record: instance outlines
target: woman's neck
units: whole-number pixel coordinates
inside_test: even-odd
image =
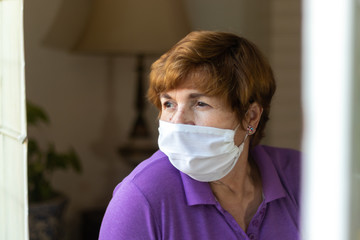
[[[233,170],[223,178],[217,181],[211,182],[210,186],[217,200],[225,210],[229,212],[243,229],[245,232],[247,227],[262,201],[262,187],[260,174],[256,164],[252,160],[248,160],[247,151],[244,151],[241,155]]]

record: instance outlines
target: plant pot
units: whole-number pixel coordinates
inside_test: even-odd
[[[29,206],[29,226],[30,240],[55,240],[60,239],[62,231],[61,232],[62,224],[62,216],[68,201],[65,197],[58,197],[44,202],[30,203]]]

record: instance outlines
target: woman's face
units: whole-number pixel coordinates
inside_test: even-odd
[[[235,113],[221,98],[213,96],[208,96],[190,85],[185,84],[184,86],[161,94],[160,99],[162,107],[161,111],[160,120],[161,120],[177,124],[187,124],[220,128],[227,129],[234,129],[239,125],[239,121],[237,118]],[[235,139],[235,143],[241,142],[245,135],[245,132],[239,126]]]
[[[214,127],[218,128],[233,129],[237,126],[238,122],[235,116],[235,113],[230,110],[220,98],[206,95],[196,89],[188,88],[179,88],[161,94],[160,97],[162,108],[160,119],[164,121],[175,123],[195,125]]]

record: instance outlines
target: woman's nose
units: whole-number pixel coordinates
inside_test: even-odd
[[[188,124],[195,125],[193,117],[193,115],[190,111],[183,108],[181,108],[176,111],[170,119],[170,122],[177,124]]]

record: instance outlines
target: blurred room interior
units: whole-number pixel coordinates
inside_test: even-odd
[[[110,199],[114,188],[136,165],[136,157],[127,157],[118,150],[128,145],[139,111],[147,124],[146,146],[156,146],[157,134],[157,110],[143,101],[136,103],[144,94],[138,95],[138,82],[139,72],[137,66],[139,53],[144,53],[143,64],[143,93],[145,88],[150,65],[162,52],[157,50],[148,54],[147,50],[135,48],[128,52],[114,48],[105,49],[111,44],[104,41],[102,50],[94,49],[88,51],[74,50],[94,14],[93,6],[101,8],[101,4],[111,10],[110,14],[119,14],[132,15],[123,9],[109,8],[115,1],[57,0],[52,1],[35,0],[24,2],[24,27],[26,74],[26,91],[27,99],[43,108],[51,120],[50,124],[28,129],[28,135],[36,137],[43,145],[52,140],[59,150],[74,147],[84,168],[80,175],[72,171],[56,172],[52,180],[55,186],[69,197],[70,201],[66,211],[64,228],[65,232],[65,239],[80,239],[91,230],[83,225],[96,224],[96,213],[102,212]],[[277,79],[277,89],[264,144],[301,149],[302,116],[300,84],[301,60],[301,0],[238,1],[232,0],[219,1],[215,0],[184,0],[176,3],[182,5],[187,29],[176,29],[178,41],[186,31],[197,30],[216,30],[233,32],[244,36],[257,44],[270,61]],[[113,22],[113,31],[118,31],[118,36],[132,32],[130,21],[120,24]],[[98,25],[98,31],[89,36],[98,36],[101,44],[104,27]],[[161,37],[164,33],[153,30],[157,37]],[[160,51],[168,49],[169,45],[159,47]],[[142,22],[141,15],[135,19]],[[144,136],[139,132],[138,139]],[[168,22],[169,18],[162,21]]]

